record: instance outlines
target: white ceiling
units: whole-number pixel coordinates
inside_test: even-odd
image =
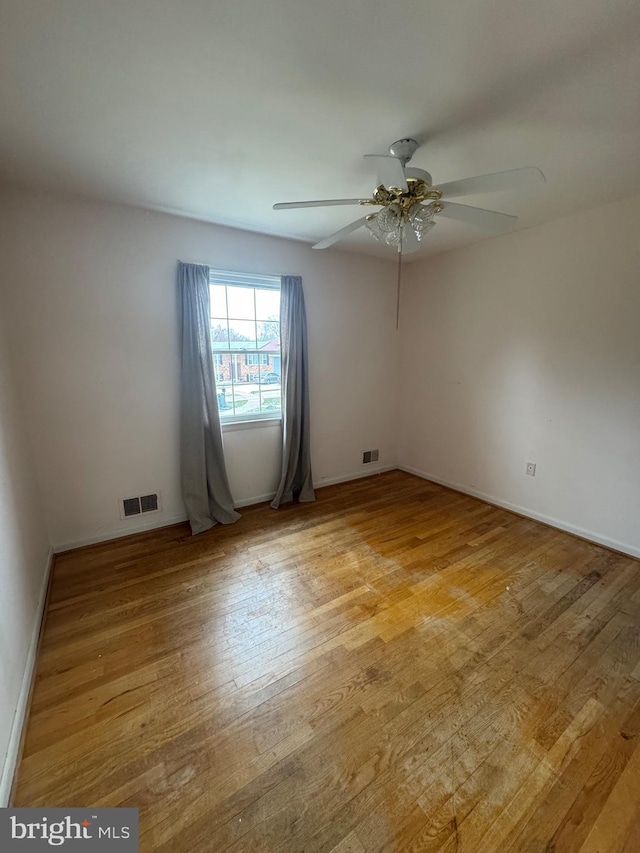
[[[273,212],[274,201],[369,195],[376,181],[362,154],[383,153],[394,139],[412,135],[423,144],[410,165],[430,170],[436,183],[530,164],[544,170],[548,183],[534,191],[459,200],[521,215],[519,228],[640,192],[640,4],[631,0],[482,0],[225,0],[0,0],[0,174],[5,180],[58,189],[180,213],[197,218],[314,242],[363,214],[359,207]],[[428,237],[428,251],[438,251],[482,239],[482,233],[442,219]],[[344,248],[385,254],[366,233],[359,233]]]

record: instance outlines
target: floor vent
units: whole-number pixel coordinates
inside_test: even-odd
[[[152,493],[137,497],[125,498],[120,500],[120,513],[122,518],[127,518],[161,510],[161,503],[159,493]]]

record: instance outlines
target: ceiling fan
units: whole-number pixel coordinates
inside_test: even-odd
[[[435,225],[438,216],[476,226],[492,233],[502,233],[510,229],[518,220],[517,216],[452,202],[448,199],[488,192],[526,188],[546,181],[543,172],[533,166],[463,179],[433,186],[431,175],[424,170],[406,167],[419,146],[417,140],[406,138],[393,143],[389,148],[389,155],[364,155],[377,167],[378,183],[371,198],[339,199],[278,203],[273,205],[274,210],[345,205],[377,206],[381,209],[356,220],[315,244],[313,249],[324,249],[364,226],[377,240],[395,248],[402,256],[418,251],[424,246],[423,239]]]

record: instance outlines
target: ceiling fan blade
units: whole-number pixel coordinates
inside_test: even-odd
[[[402,244],[402,256],[412,254],[423,249],[425,244],[418,241],[414,231],[409,224],[404,223],[403,227]]]
[[[443,207],[436,215],[476,226],[485,230],[500,233],[508,230],[518,221],[518,217],[481,208],[444,201],[438,203]]]
[[[365,224],[367,217],[365,216],[340,229],[321,241],[315,244],[312,248],[317,249],[325,249],[349,234],[354,231],[359,229]]]
[[[273,210],[286,209],[292,209],[316,207],[347,205],[358,205],[365,199],[332,199],[330,200],[315,200],[298,202],[280,203],[273,204]]]
[[[365,159],[372,159],[377,170],[378,182],[387,188],[394,187],[399,189],[406,190],[407,186],[403,167],[400,161],[395,157],[388,155],[364,155]]]
[[[432,188],[442,192],[444,198],[452,198],[489,192],[495,192],[527,188],[544,183],[546,179],[542,171],[535,167],[527,167],[517,169],[477,176],[441,184]]]

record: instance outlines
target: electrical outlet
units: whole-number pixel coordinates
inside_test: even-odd
[[[526,465],[526,474],[535,477],[536,473],[536,463],[530,462],[529,461]]]

